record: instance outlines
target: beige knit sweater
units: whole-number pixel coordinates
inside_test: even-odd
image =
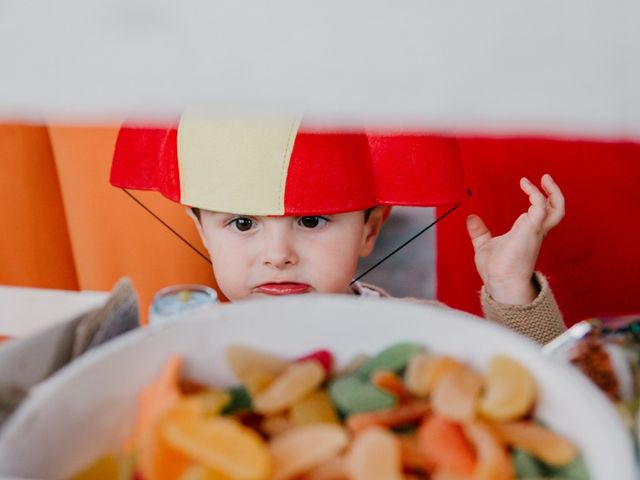
[[[537,271],[533,277],[539,292],[535,300],[529,304],[523,305],[510,305],[498,303],[489,295],[484,287],[481,290],[481,302],[484,314],[486,318],[526,336],[541,344],[547,343],[562,333],[566,330],[561,313],[546,278]],[[364,294],[364,289],[368,289],[378,293],[380,297],[392,297],[387,292],[378,287],[362,283],[353,285],[354,293],[360,295]],[[406,298],[407,300],[446,307],[444,304],[434,301],[412,298]]]

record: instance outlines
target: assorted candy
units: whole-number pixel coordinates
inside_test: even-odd
[[[526,368],[512,358],[498,355],[492,358],[486,372],[478,372],[457,358],[429,353],[420,344],[406,342],[391,346],[371,358],[359,358],[341,371],[334,371],[331,352],[322,350],[291,360],[245,346],[229,346],[226,359],[241,384],[225,389],[199,385],[181,378],[182,358],[172,357],[156,380],[141,392],[138,419],[121,454],[105,455],[72,478],[76,479],[197,480],[465,480],[495,480],[547,478],[582,480],[590,478],[574,443],[547,428],[533,417],[537,395],[536,383]]]

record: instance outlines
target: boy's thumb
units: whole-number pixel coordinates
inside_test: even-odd
[[[467,218],[466,224],[468,232],[475,251],[476,250],[486,243],[491,240],[492,236],[489,230],[483,221],[479,216],[471,214]]]

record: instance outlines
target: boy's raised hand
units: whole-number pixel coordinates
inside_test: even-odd
[[[467,227],[475,252],[475,264],[487,290],[494,300],[502,304],[522,305],[530,303],[536,298],[538,293],[532,280],[536,262],[543,239],[549,231],[559,223],[564,216],[565,204],[563,195],[559,187],[549,175],[545,174],[540,181],[546,196],[532,183],[526,178],[521,178],[520,187],[529,196],[530,208],[518,217],[509,231],[502,235],[493,237],[481,218],[476,215],[470,215],[467,219]]]

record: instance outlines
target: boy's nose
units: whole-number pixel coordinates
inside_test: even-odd
[[[263,254],[263,263],[268,266],[278,269],[282,269],[297,264],[299,259],[289,234],[285,232],[274,232],[266,242]]]

